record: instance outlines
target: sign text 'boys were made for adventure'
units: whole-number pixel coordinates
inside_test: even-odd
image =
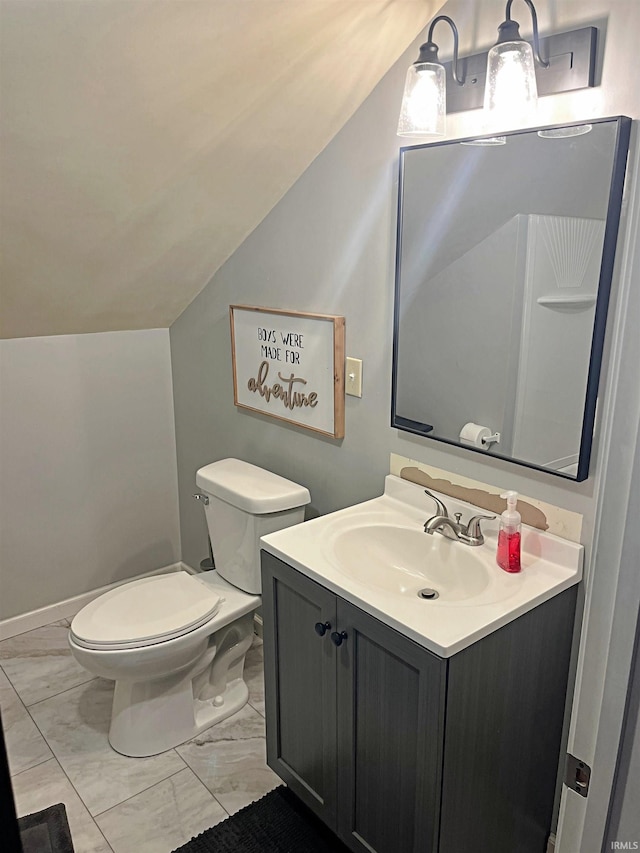
[[[236,305],[230,307],[230,313],[235,404],[337,438],[344,436],[344,318],[333,315],[321,315]]]

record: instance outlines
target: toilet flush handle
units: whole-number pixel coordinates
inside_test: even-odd
[[[206,495],[199,493],[195,493],[197,494],[193,494],[193,498],[196,500],[203,502],[206,507],[209,503],[209,497]]]

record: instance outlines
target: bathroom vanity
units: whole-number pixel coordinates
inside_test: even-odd
[[[576,597],[582,558],[581,547],[535,531],[528,536],[537,553],[524,555],[525,568],[520,578],[510,578],[488,562],[496,550],[491,529],[481,550],[419,532],[432,507],[420,488],[388,476],[385,496],[264,538],[262,557],[265,678],[268,763],[293,791],[353,850],[381,853],[544,853],[550,829],[560,752]],[[389,561],[388,573],[377,574],[376,557],[363,555],[371,570],[352,571],[340,560],[357,561],[356,556],[343,550],[346,533],[364,528],[383,562]],[[421,573],[411,565],[412,550],[395,558],[383,554],[380,542],[388,544],[390,534],[399,542],[424,543],[426,569]],[[438,600],[420,600],[416,586],[428,584],[441,590]],[[467,576],[486,572],[487,585],[467,584]],[[466,551],[484,551],[468,563]],[[384,584],[400,570],[403,579]],[[398,500],[399,493],[410,498],[409,504]],[[456,511],[459,502],[446,499]]]

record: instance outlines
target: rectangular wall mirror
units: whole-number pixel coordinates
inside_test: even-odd
[[[500,137],[451,141],[401,148],[393,360],[392,427],[580,481],[588,476],[600,370],[631,123],[625,116],[510,133]]]

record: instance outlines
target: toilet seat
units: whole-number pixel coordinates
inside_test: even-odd
[[[210,620],[217,612],[224,599],[208,585],[183,570],[172,574],[154,576],[127,583],[98,597],[83,608],[74,618],[71,625],[71,636],[76,644],[87,649],[115,650],[137,648],[156,644],[182,636],[193,631]]]

